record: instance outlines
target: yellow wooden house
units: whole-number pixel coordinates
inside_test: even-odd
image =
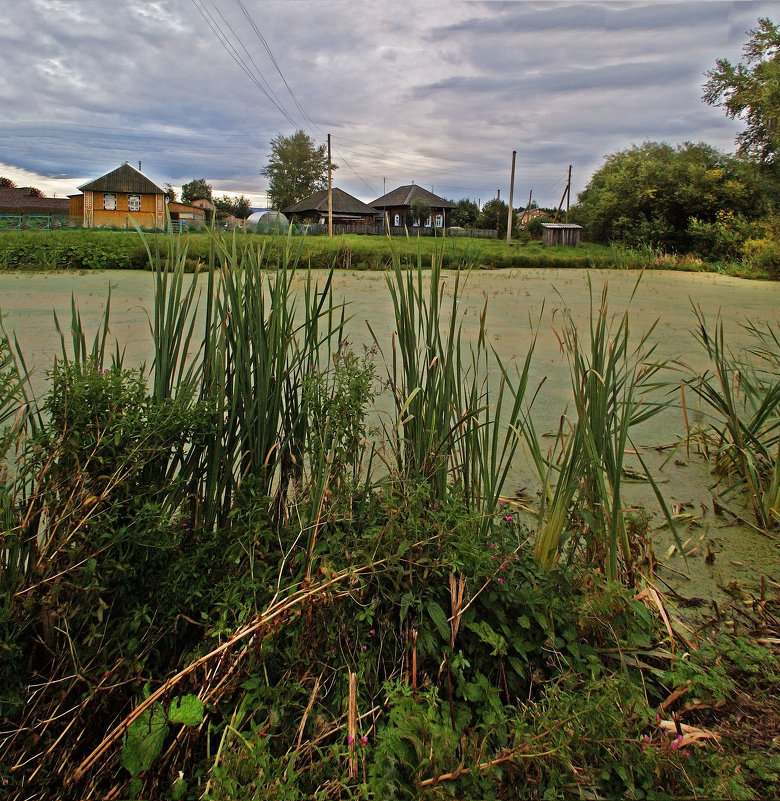
[[[116,169],[79,187],[81,194],[70,196],[70,217],[80,220],[84,228],[111,226],[122,228],[132,227],[134,222],[142,228],[164,228],[166,224],[165,192],[140,172],[126,162]]]

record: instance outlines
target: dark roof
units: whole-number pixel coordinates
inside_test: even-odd
[[[332,212],[339,214],[347,214],[376,215],[376,209],[364,203],[358,199],[340,189],[333,187],[332,192]],[[284,214],[300,214],[312,211],[328,212],[328,189],[317,192],[302,200],[283,209]]]
[[[145,176],[126,162],[117,169],[79,187],[81,191],[117,192],[127,193],[150,194],[164,194],[164,191]]]
[[[438,196],[418,185],[414,184],[400,187],[375,200],[370,205],[376,208],[381,208],[411,206],[414,199],[419,199],[424,201],[433,208],[455,208],[456,205]]]
[[[30,187],[20,187],[18,188],[0,188],[0,214],[37,215],[69,215],[70,201],[66,198],[49,198],[30,195]]]
[[[571,230],[582,229],[583,226],[576,224],[550,223],[541,223],[541,226],[546,229],[563,230]]]

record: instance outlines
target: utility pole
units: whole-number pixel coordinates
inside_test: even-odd
[[[329,133],[327,137],[328,153],[328,234],[332,239],[333,233],[332,202],[332,172],[331,149],[331,136]]]
[[[532,201],[532,194],[533,190],[531,189],[529,193],[529,197],[525,212],[523,216],[524,226],[528,226],[527,225],[529,221],[528,218],[528,214],[530,210]]]
[[[572,165],[569,165],[568,170],[567,184],[562,196],[554,218],[556,222],[563,207],[564,200],[566,200],[566,210],[567,216],[569,209],[569,200],[571,180]]]
[[[509,198],[509,204],[507,226],[507,236],[506,240],[508,246],[511,244],[513,213],[513,198],[515,174],[516,155],[516,151],[513,150],[512,155]]]

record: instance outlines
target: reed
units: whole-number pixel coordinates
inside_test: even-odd
[[[726,341],[722,320],[718,317],[714,328],[710,328],[701,309],[694,307],[697,324],[695,335],[711,361],[711,370],[688,381],[688,385],[709,409],[713,421],[709,434],[715,454],[715,471],[727,478],[726,494],[742,489],[760,527],[770,529],[780,526],[780,381],[778,377],[780,365],[780,335],[768,324],[764,329],[750,323],[744,326],[754,341],[744,354],[733,354]]]
[[[571,420],[563,417],[556,441],[559,451],[543,459],[532,425],[526,420],[523,429],[545,488],[543,497],[550,507],[546,517],[540,512],[540,529],[535,546],[535,555],[541,566],[549,568],[557,560],[574,507],[584,522],[572,543],[582,545],[586,563],[601,566],[610,580],[630,575],[632,568],[631,550],[626,529],[622,485],[627,448],[639,453],[630,436],[631,429],[659,413],[666,404],[653,398],[660,387],[659,374],[669,364],[654,359],[655,345],[650,342],[654,325],[632,342],[628,309],[619,319],[610,315],[607,285],[603,290],[599,304],[595,305],[589,280],[591,302],[588,335],[584,341],[575,321],[566,312],[559,337],[570,367],[574,413]],[[676,538],[669,511],[652,476],[648,472],[647,477]],[[549,486],[554,481],[554,492]]]

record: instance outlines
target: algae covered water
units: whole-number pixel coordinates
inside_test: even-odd
[[[780,582],[779,542],[733,519],[714,515],[715,480],[706,461],[693,449],[680,445],[686,431],[678,386],[686,376],[708,370],[707,356],[691,332],[698,323],[692,307],[698,307],[712,325],[720,314],[729,346],[738,351],[751,341],[741,323],[777,325],[777,310],[780,306],[780,285],[702,273],[635,272],[565,269],[475,271],[467,276],[458,310],[466,343],[478,333],[480,315],[487,301],[487,336],[503,362],[522,361],[535,335],[536,339],[531,387],[540,387],[530,410],[539,433],[555,432],[570,400],[570,372],[561,349],[559,334],[564,310],[586,331],[591,300],[597,305],[606,282],[611,312],[619,316],[628,308],[632,337],[636,341],[654,325],[651,341],[657,344],[655,358],[673,360],[675,368],[667,370],[669,408],[641,428],[635,439],[658,481],[667,503],[681,514],[681,534],[690,555],[686,561],[670,551],[672,542],[647,483],[635,480],[626,494],[631,503],[648,509],[655,556],[669,567],[659,575],[685,594],[719,598],[731,582],[757,585],[763,575],[771,582]],[[46,374],[61,346],[53,311],[68,343],[72,298],[78,306],[87,332],[96,330],[111,292],[110,334],[124,350],[126,366],[150,361],[152,353],[149,323],[154,285],[151,273],[131,271],[104,271],[84,273],[0,273],[0,310],[6,333],[16,335],[38,392],[45,390]],[[371,329],[388,351],[394,328],[392,302],[382,273],[338,271],[334,275],[335,295],[346,302],[349,338],[355,348],[371,344]],[[529,462],[519,457],[507,486],[527,495],[532,506],[537,482]],[[689,398],[688,425],[706,422],[706,414]],[[733,497],[728,503],[748,520],[751,514]],[[455,274],[445,275],[445,293]],[[636,461],[629,466],[640,472]]]

